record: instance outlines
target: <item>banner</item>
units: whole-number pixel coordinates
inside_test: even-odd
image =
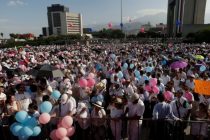
[[[194,80],[195,86],[195,87],[194,91],[199,94],[206,95],[210,95],[210,81],[198,80]]]

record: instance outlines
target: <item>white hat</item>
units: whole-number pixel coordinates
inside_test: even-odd
[[[138,94],[136,93],[134,93],[131,97],[131,102],[133,102],[139,99],[140,98]]]
[[[61,97],[61,104],[65,104],[66,103],[68,99],[68,95],[67,94],[63,94]]]
[[[98,107],[101,108],[105,108],[102,106],[102,102],[100,101],[95,102],[97,103],[93,103],[93,105]]]
[[[87,109],[87,107],[85,103],[81,102],[79,102],[78,105],[77,109],[77,113],[81,115],[78,116],[81,118],[87,118],[88,115],[86,111],[82,112],[80,112],[84,109]]]

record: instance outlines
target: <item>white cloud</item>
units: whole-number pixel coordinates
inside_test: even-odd
[[[166,9],[144,9],[137,11],[137,14],[141,17],[142,17],[150,15],[155,15],[159,13],[167,13]]]
[[[19,6],[26,5],[26,3],[22,0],[9,0],[8,5],[9,6]]]

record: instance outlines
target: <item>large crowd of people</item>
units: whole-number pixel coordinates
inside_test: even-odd
[[[76,131],[72,139],[88,139],[101,140],[108,139],[119,140],[125,138],[132,140],[138,140],[144,135],[141,128],[147,125],[151,128],[149,139],[156,139],[170,137],[170,132],[163,134],[163,129],[170,128],[165,131],[171,131],[170,127],[178,130],[177,135],[184,133],[184,129],[190,125],[193,138],[197,140],[201,140],[208,139],[208,122],[210,115],[210,96],[195,93],[194,88],[194,79],[210,80],[210,45],[205,43],[201,44],[160,44],[162,43],[143,44],[134,42],[128,43],[113,43],[82,45],[77,44],[73,45],[55,46],[57,45],[34,47],[28,46],[17,48],[0,49],[0,112],[1,132],[5,131],[3,125],[9,125],[13,123],[15,113],[21,110],[27,111],[32,116],[37,117],[40,115],[39,106],[44,101],[49,101],[53,104],[53,108],[50,113],[52,118],[49,125],[49,129],[54,127],[58,124],[59,118],[69,115],[74,118],[74,124]],[[81,86],[80,79],[89,79],[94,78],[93,85]],[[58,100],[54,100],[51,95],[55,90],[62,93]],[[156,127],[151,123],[145,123],[144,119],[157,120]],[[187,120],[207,120],[200,123],[186,123]],[[45,66],[51,73],[44,74],[40,69]],[[174,66],[173,63],[181,63]],[[59,70],[63,73],[57,74]]]

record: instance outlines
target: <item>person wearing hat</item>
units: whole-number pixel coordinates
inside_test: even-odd
[[[121,98],[118,97],[114,99],[113,103],[108,106],[108,110],[110,110],[110,114],[111,120],[110,124],[112,132],[112,134],[115,140],[120,140],[121,138],[122,122],[121,118],[123,114],[123,102]]]
[[[93,103],[93,109],[91,113],[91,122],[93,127],[92,131],[94,132],[93,137],[93,139],[98,140],[104,140],[105,138],[105,129],[106,113],[103,106],[102,107],[102,102],[100,101],[96,101],[98,102]]]
[[[128,136],[129,140],[139,140],[140,138],[140,134],[142,122],[142,120],[138,120],[143,118],[144,110],[145,112],[145,107],[143,101],[142,101],[137,93],[135,93],[131,96],[130,103],[129,101],[126,109],[125,112],[125,114],[128,114],[128,120],[129,118],[128,125]]]
[[[88,139],[90,135],[89,136],[90,132],[90,115],[88,107],[86,104],[87,103],[81,102],[80,103],[79,101],[78,106],[76,110],[76,114],[75,117],[77,122],[76,123],[77,129],[76,134],[76,138],[80,140],[84,140]]]

